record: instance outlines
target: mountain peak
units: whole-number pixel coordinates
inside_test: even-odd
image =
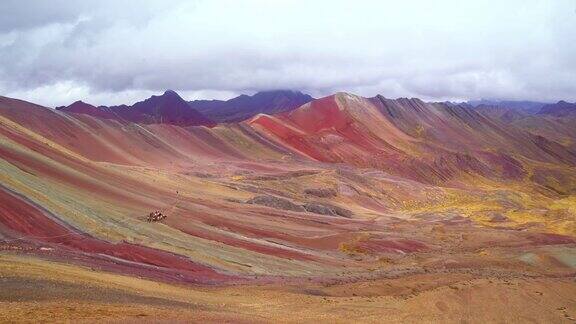
[[[178,97],[180,98],[179,94],[176,91],[168,89],[168,90],[165,91],[162,96],[167,96]]]
[[[95,109],[96,107],[90,104],[84,102],[80,100],[78,100],[67,106],[60,106],[55,108],[56,110],[60,110],[64,111],[77,113],[80,112],[80,113],[87,110]]]
[[[176,91],[168,89],[161,95],[157,96],[153,96],[146,100],[166,100],[173,103],[177,103],[179,105],[188,105],[188,104]]]

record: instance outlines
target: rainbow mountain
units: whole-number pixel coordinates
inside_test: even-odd
[[[476,107],[466,104],[424,102],[415,98],[388,99],[383,96],[367,98],[343,92],[317,99],[297,92],[252,97],[213,103],[188,103],[172,90],[131,106],[97,107],[81,102],[55,109],[0,96],[0,274],[21,273],[20,277],[41,279],[33,270],[43,268],[54,282],[68,282],[61,269],[77,274],[83,288],[95,284],[89,272],[105,275],[98,286],[111,291],[118,281],[129,287],[146,287],[144,294],[155,295],[152,285],[212,286],[227,291],[237,286],[259,292],[263,300],[277,289],[310,298],[312,305],[331,295],[353,296],[341,289],[399,277],[424,276],[422,280],[453,284],[456,277],[470,280],[539,277],[543,286],[575,287],[564,282],[576,274],[576,113],[573,105],[563,102],[544,106],[537,112],[513,113],[503,107]],[[249,307],[231,296],[228,303],[235,313],[250,314]],[[161,222],[147,222],[146,215],[157,210],[168,216]],[[200,312],[212,320],[226,320],[226,315],[206,309]],[[164,301],[184,303],[184,297],[167,294]],[[214,301],[202,294],[205,306]],[[349,303],[367,303],[353,298]],[[325,310],[325,305],[309,312]]]

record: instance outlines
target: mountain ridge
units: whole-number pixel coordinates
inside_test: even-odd
[[[175,91],[167,90],[161,95],[155,95],[142,101],[137,102],[130,106],[125,105],[109,106],[102,106],[96,107],[78,100],[69,106],[56,107],[56,110],[68,113],[73,113],[90,115],[101,118],[138,123],[150,124],[163,123],[172,124],[182,126],[206,126],[213,127],[215,123],[196,110],[191,108]]]
[[[228,100],[199,100],[189,101],[190,106],[214,120],[218,122],[236,122],[248,119],[260,113],[274,114],[286,111],[292,110],[314,99],[310,96],[299,91],[289,90],[271,90],[258,92],[251,96],[244,94]]]
[[[95,106],[81,101],[77,101],[67,106],[56,107],[55,109],[63,112],[85,114],[107,119],[114,119],[138,123],[165,123],[186,126],[213,126],[217,123],[228,122],[237,122],[248,119],[260,113],[274,114],[294,109],[312,100],[312,97],[299,91],[287,90],[273,90],[259,92],[251,96],[243,95],[227,100],[197,100],[185,102],[174,90],[166,90],[161,96],[154,95],[149,98],[129,106],[124,104],[115,106]]]
[[[538,114],[544,115],[548,115],[556,117],[560,117],[575,116],[576,118],[576,103],[571,103],[561,100],[554,104],[549,104],[542,107]]]

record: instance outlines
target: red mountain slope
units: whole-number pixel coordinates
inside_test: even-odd
[[[270,136],[299,153],[319,161],[345,163],[363,167],[375,167],[405,177],[428,183],[437,183],[457,179],[463,175],[477,175],[495,179],[518,178],[526,173],[520,160],[532,160],[544,163],[560,163],[572,166],[576,164],[576,154],[568,148],[545,138],[533,135],[522,130],[488,118],[468,107],[441,103],[425,103],[417,99],[402,99],[392,100],[379,97],[367,99],[347,94],[338,94],[311,102],[291,112],[272,117],[263,115],[256,116],[249,123],[261,132]]]

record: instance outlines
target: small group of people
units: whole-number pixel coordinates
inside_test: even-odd
[[[166,218],[166,215],[163,214],[159,211],[154,211],[149,214],[147,220],[149,222],[156,222],[161,221]]]

